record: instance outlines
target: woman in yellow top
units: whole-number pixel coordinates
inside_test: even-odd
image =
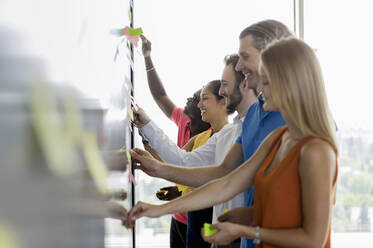
[[[221,80],[215,80],[210,82],[205,86],[202,89],[200,96],[200,100],[197,106],[200,109],[202,120],[210,124],[211,128],[191,138],[183,148],[185,151],[191,151],[205,144],[212,135],[220,131],[228,122],[228,115],[234,112],[227,109],[227,103],[225,98],[219,95],[219,91],[221,83]],[[187,247],[210,247],[210,243],[204,242],[200,234],[200,230],[204,223],[212,221],[212,208],[200,209],[202,210],[191,211],[187,213]],[[192,191],[192,189],[181,185],[178,185],[179,190],[182,191],[182,196]],[[147,150],[151,152],[157,158],[155,151],[151,151],[148,146]]]
[[[202,120],[210,124],[211,128],[191,138],[183,149],[189,150],[193,150],[205,144],[213,134],[220,131],[228,122],[228,113],[226,99],[219,95],[220,80],[215,80],[210,82],[201,90],[200,101],[197,106],[201,111]],[[200,234],[200,231],[204,223],[212,221],[212,207],[194,211],[189,211],[187,214],[187,247],[210,247],[210,243],[204,242]],[[184,186],[183,191],[183,195],[193,190]]]
[[[156,217],[177,211],[190,210],[209,206],[226,201],[254,184],[256,188],[253,213],[254,223],[246,223],[250,218],[248,212],[242,211],[242,224],[226,222],[213,225],[218,231],[214,236],[204,237],[206,241],[217,244],[227,244],[238,237],[252,238],[258,247],[330,247],[330,237],[332,209],[335,198],[335,188],[337,176],[337,144],[335,134],[336,128],[329,109],[323,80],[320,67],[313,49],[302,41],[294,38],[277,41],[262,51],[260,68],[261,80],[260,87],[265,99],[264,109],[268,111],[280,111],[288,127],[276,129],[264,140],[254,155],[238,168],[226,176],[202,186],[186,196],[160,206],[156,206],[140,202],[130,211],[129,218],[130,222],[142,216]],[[139,154],[134,149],[133,156],[143,165],[150,157],[146,154]]]

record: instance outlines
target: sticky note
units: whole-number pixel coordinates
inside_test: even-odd
[[[62,120],[57,108],[57,104],[52,97],[52,95],[45,83],[39,82],[33,85],[30,98],[31,116],[32,125],[45,157],[46,157],[48,167],[52,173],[62,176],[70,175],[78,170],[75,163],[76,155],[73,144],[68,139],[65,131],[62,127]],[[72,122],[66,126],[70,126],[71,134],[76,135],[76,117],[74,113],[70,121]],[[72,104],[68,107],[74,107]]]
[[[131,121],[134,121],[134,117],[133,112],[130,106],[127,107],[128,115],[129,116]]]
[[[181,192],[186,189],[188,188],[188,187],[181,185],[177,184],[178,191]]]
[[[19,244],[15,241],[17,240],[13,232],[9,229],[2,225],[0,225],[0,247],[5,248],[15,248],[19,247]]]
[[[132,128],[132,124],[131,120],[128,120],[127,125],[128,123],[128,127],[131,133],[133,132]]]
[[[128,149],[124,149],[126,150],[126,154],[128,162],[131,163],[131,157],[130,153]]]
[[[106,179],[107,181],[108,172],[107,168],[99,152],[97,141],[95,133],[91,132],[86,132],[82,134],[83,155],[84,154],[88,167],[90,173],[99,191],[104,195],[107,191],[107,184]]]
[[[136,181],[131,171],[129,171],[129,175],[130,181],[134,184],[132,185],[136,186]]]
[[[134,36],[138,36],[142,34],[143,32],[141,28],[135,28],[137,29],[129,28],[128,28],[131,35]]]
[[[230,210],[227,209],[226,208],[223,212],[224,215],[226,213]]]
[[[157,192],[164,194],[164,195],[168,194],[168,190],[160,190]]]
[[[218,232],[218,229],[210,229],[211,224],[207,223],[204,223],[204,230],[205,236],[212,236]]]

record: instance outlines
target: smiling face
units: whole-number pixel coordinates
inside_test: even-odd
[[[235,69],[242,72],[245,76],[245,82],[248,88],[256,90],[259,82],[259,75],[258,70],[259,58],[260,54],[258,50],[254,46],[254,41],[252,35],[248,35],[240,39],[239,60],[237,64]]]
[[[202,89],[198,106],[200,109],[203,122],[204,121],[210,123],[215,119],[220,117],[223,115],[227,116],[226,100],[223,98],[219,100],[217,100],[217,96],[216,96],[212,93],[211,88],[208,84],[207,86]]]
[[[242,95],[239,89],[236,85],[236,80],[235,73],[234,69],[232,65],[229,65],[224,68],[221,81],[221,86],[219,90],[219,94],[227,99],[228,109],[233,110],[235,110],[240,103],[242,99]]]

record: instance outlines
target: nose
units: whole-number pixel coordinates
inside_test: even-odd
[[[200,100],[197,105],[197,106],[200,110],[202,104],[201,101],[202,100]]]
[[[220,96],[224,96],[225,94],[225,88],[222,84],[219,89],[219,92],[218,93]]]
[[[242,71],[243,67],[242,61],[241,58],[239,58],[237,63],[235,67],[235,70],[238,71]]]

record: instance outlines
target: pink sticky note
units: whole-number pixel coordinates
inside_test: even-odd
[[[136,186],[136,181],[131,171],[129,174],[130,181],[133,183],[134,186]]]
[[[127,26],[123,29],[123,33],[132,44],[137,47],[138,42],[139,40],[139,36],[133,36],[130,34],[128,26]]]
[[[134,175],[132,173],[131,164],[129,167],[129,182],[130,180],[135,187],[137,183],[136,182]]]

